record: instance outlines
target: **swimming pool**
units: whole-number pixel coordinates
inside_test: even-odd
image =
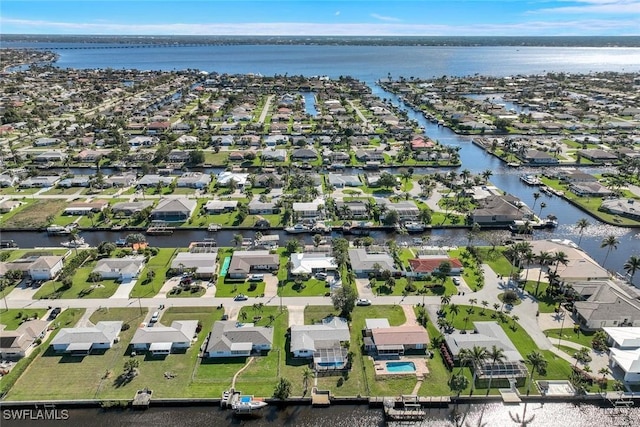
[[[334,361],[332,362],[319,362],[317,363],[318,367],[327,368],[341,368],[344,366],[344,362],[338,361]]]
[[[402,361],[400,362],[386,362],[386,368],[388,372],[393,373],[414,373],[416,370],[414,362],[408,362]]]
[[[221,269],[220,276],[222,277],[226,276],[231,261],[231,257],[226,257],[223,262]]]

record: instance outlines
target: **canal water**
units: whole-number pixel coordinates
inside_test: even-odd
[[[427,409],[427,418],[422,422],[401,423],[395,422],[385,423],[382,409],[371,409],[365,405],[336,405],[326,408],[313,408],[309,406],[291,406],[283,408],[267,407],[262,417],[251,419],[239,419],[234,417],[230,411],[223,411],[217,407],[152,408],[145,411],[86,409],[69,409],[68,419],[63,421],[13,421],[3,420],[2,426],[41,426],[45,427],[63,425],[70,427],[150,426],[177,427],[197,425],[206,426],[245,426],[256,427],[279,426],[306,427],[381,427],[387,425],[393,427],[410,426],[421,427],[482,426],[495,427],[521,426],[542,427],[557,425],[565,427],[610,426],[618,425],[625,426],[640,425],[640,411],[636,409],[612,417],[612,410],[588,404],[577,405],[565,403],[534,403],[504,406],[501,402],[488,404],[459,405],[454,413],[453,408],[441,409]]]

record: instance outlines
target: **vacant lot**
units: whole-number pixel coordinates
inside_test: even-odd
[[[9,218],[2,224],[4,228],[36,228],[45,227],[48,222],[47,217],[55,217],[68,203],[63,200],[44,200],[40,199],[33,202],[19,211],[19,215],[14,215]]]

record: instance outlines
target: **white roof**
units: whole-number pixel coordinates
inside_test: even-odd
[[[218,175],[217,180],[220,185],[227,185],[232,178],[236,183],[242,186],[245,185],[248,179],[249,175],[248,173],[236,173],[228,171],[223,171]]]
[[[373,319],[365,319],[365,321],[366,329],[370,330],[380,328],[389,328],[390,326],[388,319],[384,318],[377,318]]]
[[[640,373],[640,348],[633,350],[623,350],[615,348],[611,348],[610,351],[611,357],[616,363],[619,366],[627,373]]]
[[[291,274],[296,274],[311,273],[315,270],[335,270],[337,266],[334,258],[325,254],[313,253],[295,253],[291,255],[291,261],[293,265],[291,269]]]
[[[618,344],[618,347],[627,348],[640,348],[640,327],[606,327],[602,329]]]

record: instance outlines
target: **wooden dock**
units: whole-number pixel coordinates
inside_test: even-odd
[[[330,406],[330,391],[326,390],[319,390],[315,387],[313,387],[311,392],[312,406],[317,407],[323,407]]]
[[[387,420],[394,421],[420,421],[426,419],[426,411],[423,409],[418,396],[412,395],[402,395],[399,400],[396,398],[385,398],[383,405],[385,417]]]
[[[145,388],[137,391],[132,403],[132,408],[137,409],[147,409],[150,405],[152,394],[152,390]]]

